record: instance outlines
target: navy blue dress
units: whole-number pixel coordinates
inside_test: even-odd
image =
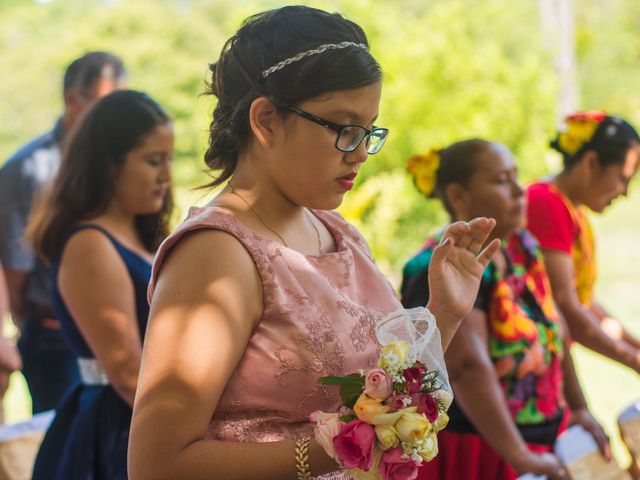
[[[88,385],[80,383],[70,389],[57,409],[56,416],[45,436],[36,459],[33,475],[33,480],[118,480],[127,478],[127,447],[132,410],[118,395],[110,385]],[[67,239],[80,230],[89,228],[99,230],[111,240],[125,264],[134,286],[137,318],[141,338],[144,337],[149,310],[146,293],[151,273],[151,265],[147,260],[125,247],[104,229],[96,225],[82,225],[73,229]],[[54,310],[69,344],[77,357],[96,358],[72,318],[60,294],[57,283],[59,259],[52,263],[52,293]]]

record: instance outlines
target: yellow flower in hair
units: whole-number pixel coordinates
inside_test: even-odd
[[[431,196],[436,186],[437,174],[440,163],[440,156],[439,151],[435,149],[431,149],[425,153],[412,156],[409,160],[407,166],[407,170],[412,176],[415,184],[419,191],[427,197]]]
[[[592,139],[598,126],[606,116],[603,112],[595,111],[591,112],[584,112],[575,114],[567,117],[565,130],[558,135],[558,144],[561,150],[566,154],[572,156],[576,154],[580,149],[583,146]]]

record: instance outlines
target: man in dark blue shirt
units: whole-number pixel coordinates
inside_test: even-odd
[[[61,333],[59,323],[53,317],[51,309],[49,269],[47,265],[37,257],[24,237],[25,228],[36,196],[39,190],[55,176],[59,166],[61,155],[61,147],[65,134],[71,130],[86,109],[99,98],[124,85],[126,72],[121,60],[113,55],[105,52],[90,52],[72,62],[66,69],[63,85],[64,111],[51,131],[34,139],[22,147],[8,159],[0,170],[0,263],[4,266],[9,294],[12,318],[21,331],[18,347],[22,356],[22,370],[31,393],[34,413],[54,408],[68,387],[76,381],[78,377],[76,361]]]

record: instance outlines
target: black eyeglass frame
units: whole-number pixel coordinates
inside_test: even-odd
[[[291,111],[308,120],[321,126],[331,129],[337,133],[336,140],[334,145],[337,150],[346,153],[350,153],[356,150],[365,138],[366,139],[367,153],[373,155],[379,152],[386,141],[389,131],[387,128],[373,126],[371,130],[361,125],[353,124],[344,125],[335,123],[300,109],[294,106],[278,104],[277,107],[283,109]],[[357,127],[365,132],[361,139],[354,145],[348,149],[338,147],[338,143],[344,129],[350,127]],[[375,132],[379,132],[381,139],[377,149],[371,153],[368,148],[371,135]]]

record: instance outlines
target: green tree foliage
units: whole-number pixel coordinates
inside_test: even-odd
[[[397,280],[402,263],[416,250],[425,236],[448,221],[436,201],[427,201],[417,193],[405,171],[406,161],[411,154],[469,137],[484,137],[505,143],[517,156],[524,181],[548,172],[546,143],[555,126],[556,82],[551,54],[542,48],[536,2],[453,0],[375,2],[367,0],[300,2],[342,13],[360,23],[369,35],[373,52],[383,65],[385,81],[379,124],[391,128],[390,140],[383,150],[366,162],[355,188],[340,210],[364,232],[383,270]],[[3,58],[0,81],[5,100],[0,103],[0,158],[5,158],[29,137],[50,127],[61,108],[61,72],[71,59],[91,49],[107,49],[123,57],[130,71],[130,87],[148,91],[163,104],[175,120],[176,140],[175,178],[180,190],[205,182],[201,158],[207,142],[207,130],[214,99],[202,95],[208,75],[207,64],[216,59],[225,39],[234,32],[244,16],[282,4],[272,0],[155,0],[103,0],[31,2],[24,0],[1,0],[0,5],[0,46]],[[637,68],[637,35],[621,7],[627,0],[611,0],[614,11],[605,24],[625,44],[619,55],[597,54],[595,66],[585,63],[581,70],[588,73],[583,85],[591,104],[618,106],[624,114],[633,107],[624,103],[625,92],[606,93],[607,75],[619,60],[634,73]],[[606,39],[599,36],[598,0],[590,0],[579,31],[580,58],[592,55]],[[625,25],[624,32],[615,32],[617,19]]]
[[[463,138],[482,137],[499,141],[510,147],[518,159],[524,178],[530,179],[545,172],[546,141],[554,127],[556,83],[548,53],[543,51],[539,35],[535,5],[531,2],[510,2],[506,0],[483,2],[461,0],[449,2],[407,2],[406,8],[385,9],[384,14],[368,16],[365,2],[353,14],[372,35],[373,48],[386,72],[380,123],[389,126],[392,132],[389,142],[378,156],[369,158],[359,189],[347,198],[342,209],[363,231],[383,269],[397,282],[402,263],[417,249],[428,234],[448,220],[436,202],[422,199],[405,173],[406,160],[413,154],[434,147],[442,147]]]
[[[582,103],[585,108],[596,108],[619,114],[632,120],[636,126],[640,123],[640,92],[637,86],[640,73],[640,2],[628,0],[584,0],[577,11],[577,50],[579,66],[579,75],[582,97]]]

